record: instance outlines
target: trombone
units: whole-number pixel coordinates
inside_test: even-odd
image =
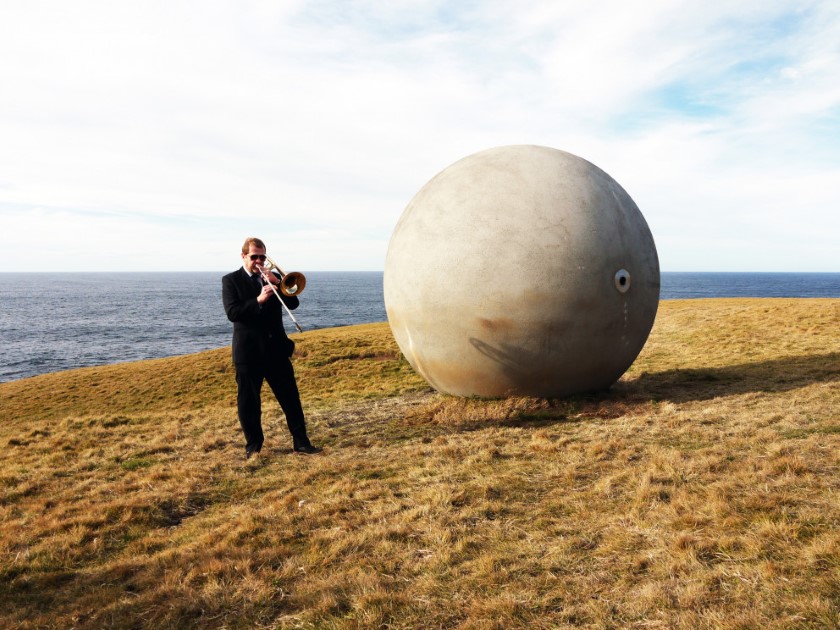
[[[293,272],[285,273],[270,257],[266,256],[266,266],[256,266],[264,280],[272,290],[289,316],[298,332],[303,332],[300,326],[289,308],[284,302],[280,294],[290,297],[298,296],[304,289],[306,284],[306,278],[301,272]],[[270,280],[268,274],[275,270],[280,277],[279,292],[275,286]]]

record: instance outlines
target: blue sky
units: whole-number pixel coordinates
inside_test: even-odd
[[[463,2],[143,1],[26,1],[0,4],[0,271],[230,269],[239,264],[238,249],[245,235],[261,236],[284,268],[307,270],[382,270],[390,235],[408,201],[435,173],[468,154],[505,144],[540,144],[575,153],[604,169],[632,195],[653,231],[663,271],[840,271],[840,3],[832,1],[577,1]]]

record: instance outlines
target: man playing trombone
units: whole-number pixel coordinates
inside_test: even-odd
[[[298,273],[302,285],[292,295],[287,291],[278,292],[284,277],[271,270],[271,266],[264,266],[267,258],[265,244],[259,238],[250,237],[243,243],[241,255],[244,266],[222,278],[222,298],[226,315],[233,324],[232,355],[236,373],[238,417],[246,440],[245,453],[246,459],[261,451],[264,439],[261,421],[261,400],[260,393],[263,381],[267,381],[285,416],[293,441],[293,448],[296,453],[313,454],[322,450],[312,445],[307,435],[304,416],[291,359],[295,344],[286,334],[282,321],[283,308],[291,310],[298,308],[299,300],[297,296],[306,280]]]

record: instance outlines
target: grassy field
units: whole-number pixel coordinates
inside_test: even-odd
[[[326,450],[319,456],[295,456],[277,404],[265,397],[266,444],[261,457],[246,462],[234,404],[235,390],[228,348],[175,358],[76,370],[0,384],[0,627],[43,628],[445,628],[837,628],[840,616],[840,300],[724,300],[663,301],[648,344],[630,371],[607,393],[561,400],[522,398],[502,400],[457,399],[432,392],[401,358],[386,323],[299,334],[296,364],[312,439]]]

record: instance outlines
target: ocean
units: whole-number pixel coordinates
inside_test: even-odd
[[[232,327],[221,306],[221,272],[159,273],[91,273],[0,273],[0,383],[65,369],[193,353],[229,345]],[[383,299],[382,272],[306,272],[307,286],[294,315],[304,330],[387,321]],[[840,297],[840,273],[699,273],[663,272],[661,278],[661,299],[729,297]],[[287,331],[295,332],[286,316]]]

